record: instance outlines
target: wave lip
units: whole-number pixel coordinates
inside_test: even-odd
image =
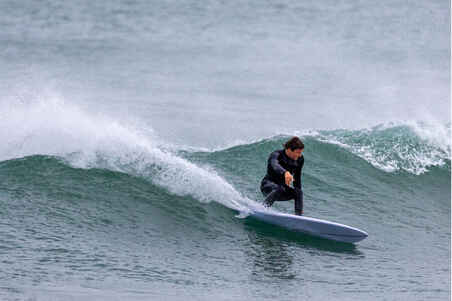
[[[451,124],[440,124],[420,122],[410,122],[393,122],[356,130],[348,129],[324,130],[312,130],[296,131],[290,134],[282,134],[260,139],[256,139],[246,143],[241,142],[224,148],[214,149],[207,149],[185,148],[186,152],[214,153],[218,154],[232,150],[238,150],[250,147],[265,148],[270,145],[274,148],[279,148],[288,137],[295,135],[305,139],[313,139],[322,143],[333,144],[366,161],[376,168],[388,172],[402,171],[417,175],[428,172],[433,167],[450,167],[451,153]],[[309,150],[309,140],[305,146]]]
[[[450,164],[451,152],[450,136],[451,130],[450,125],[434,125],[417,122],[410,122],[408,123],[391,123],[375,126],[371,128],[358,130],[342,130],[320,131],[312,136],[320,141],[340,146],[365,160],[377,168],[387,172],[403,171],[417,175],[423,174],[428,171],[430,167],[437,166],[444,166]]]

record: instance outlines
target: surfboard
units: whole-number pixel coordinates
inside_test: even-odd
[[[355,243],[364,239],[369,236],[366,232],[359,229],[342,224],[305,216],[298,216],[279,212],[272,210],[262,209],[264,210],[254,210],[249,213],[248,217],[295,231],[314,236],[341,242],[350,243]]]

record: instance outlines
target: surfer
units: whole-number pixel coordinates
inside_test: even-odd
[[[304,164],[304,158],[302,154],[304,150],[304,143],[297,137],[293,137],[284,144],[284,149],[275,151],[270,154],[267,165],[267,173],[261,182],[261,191],[266,198],[264,201],[264,205],[268,207],[272,206],[275,201],[286,201],[294,199],[295,215],[303,215],[303,192],[301,188],[301,171]]]

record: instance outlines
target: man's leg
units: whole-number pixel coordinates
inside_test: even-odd
[[[303,213],[303,192],[302,190],[297,188],[293,188],[294,199],[295,215],[302,215]]]
[[[264,205],[267,207],[271,207],[275,201],[281,200],[281,195],[283,194],[282,189],[278,187],[269,194],[267,196],[265,200],[264,201]]]
[[[294,198],[295,195],[288,187],[281,185],[268,181],[264,181],[261,186],[261,190],[264,195],[266,198],[264,201],[264,205],[267,207],[271,207],[275,201],[286,201]]]
[[[267,207],[271,207],[275,201],[286,201],[294,198],[294,205],[295,215],[303,215],[303,192],[301,189],[288,187],[283,185],[279,185],[275,183],[268,181],[263,181],[261,187],[262,192],[266,198],[264,201],[264,205]]]
[[[280,200],[283,193],[283,189],[282,186],[272,182],[268,181],[264,181],[261,186],[261,190],[264,196],[266,197],[264,201],[264,205],[267,207],[271,207],[275,201]]]

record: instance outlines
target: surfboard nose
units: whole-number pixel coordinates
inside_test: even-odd
[[[356,233],[352,239],[354,241],[350,241],[354,243],[363,240],[369,236],[367,232],[355,228],[356,232]]]

